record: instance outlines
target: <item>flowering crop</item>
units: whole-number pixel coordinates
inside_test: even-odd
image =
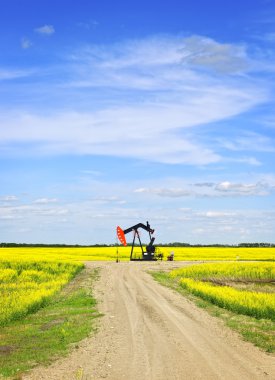
[[[119,247],[44,247],[40,248],[36,247],[26,247],[4,248],[0,248],[0,257],[3,259],[24,259],[28,258],[38,260],[56,260],[61,261],[65,260],[70,261],[87,261],[108,260],[115,261],[118,255],[119,260],[130,260],[131,247]],[[260,247],[246,248],[248,247],[161,247],[159,249],[164,256],[164,260],[174,250],[174,260],[194,261],[205,260],[232,260],[236,261],[245,260],[250,260],[275,261],[275,248],[271,247],[264,248]],[[136,252],[141,251],[137,246]]]
[[[170,272],[169,276],[179,280],[180,285],[192,293],[221,307],[225,308],[237,313],[249,315],[258,318],[267,318],[275,321],[275,295],[273,290],[269,293],[258,291],[240,290],[230,286],[221,286],[213,285],[210,281],[214,282],[218,280],[222,280],[222,282],[253,282],[257,283],[266,282],[270,282],[271,285],[275,280],[275,263],[267,263],[260,262],[256,263],[222,263],[194,265],[189,267],[181,268]]]
[[[204,299],[205,299],[219,306],[240,314],[244,314],[259,318],[268,318],[275,321],[275,298],[274,294],[271,294],[255,292],[239,290],[226,286],[215,286],[204,282],[183,278],[180,281],[181,286]]]
[[[47,261],[14,260],[0,260],[0,325],[6,325],[10,320],[20,319],[29,313],[36,311],[47,303],[49,299],[65,285],[83,266],[83,264],[63,262],[63,263]]]
[[[170,273],[170,276],[173,277],[181,276],[196,279],[201,279],[205,280],[210,279],[224,279],[234,281],[245,280],[249,281],[258,280],[275,280],[275,263],[253,262],[238,263],[209,263],[201,265],[195,265],[175,270]]]

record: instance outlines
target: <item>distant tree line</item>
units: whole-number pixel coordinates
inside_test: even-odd
[[[66,248],[75,247],[106,247],[110,246],[106,244],[98,244],[88,245],[70,244],[50,244],[36,243],[30,244],[32,243],[8,243],[2,242],[4,243],[0,243],[0,247],[68,247]]]
[[[158,246],[169,247],[275,247],[275,244],[273,243],[249,243],[229,244],[192,244],[177,242],[172,242],[174,243],[170,243],[158,244]]]
[[[275,244],[271,243],[241,243],[237,245],[240,247],[274,247],[275,245]]]
[[[249,243],[229,244],[192,244],[181,242],[173,242],[169,243],[161,243],[156,246],[163,247],[275,247],[275,243],[263,243],[265,242],[257,243]],[[83,247],[113,247],[120,246],[120,244],[93,244],[89,245],[69,244],[44,244],[38,243],[34,244],[24,243],[11,243],[1,242],[0,247],[58,247],[66,247],[70,248],[70,247],[74,248]],[[131,243],[126,245],[131,246]]]

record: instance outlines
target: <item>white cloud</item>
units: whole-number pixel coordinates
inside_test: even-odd
[[[263,164],[260,161],[253,157],[246,157],[242,158],[236,158],[224,159],[224,161],[229,162],[243,163],[246,164],[253,166],[260,166]]]
[[[236,183],[228,181],[222,181],[224,182],[212,183],[206,183],[182,184],[182,186],[176,188],[172,187],[163,188],[159,187],[142,187],[134,189],[134,193],[141,194],[147,194],[170,198],[183,198],[187,197],[206,198],[236,197],[251,196],[268,196],[275,188],[270,181],[251,183]],[[207,216],[216,216],[210,212]]]
[[[54,28],[52,25],[45,25],[40,27],[39,27],[35,29],[35,33],[36,32],[43,35],[51,35],[55,33],[55,29]]]
[[[95,20],[88,20],[90,21],[82,22],[78,22],[76,25],[81,28],[83,28],[87,30],[95,29],[99,26],[99,22]]]
[[[36,143],[37,154],[89,154],[139,158],[154,161],[169,163],[185,163],[202,165],[218,161],[220,157],[210,150],[171,133],[175,129],[180,128],[182,111],[179,106],[171,106],[163,109],[159,106],[132,108],[111,109],[90,114],[71,113],[44,118],[32,115],[23,115],[13,120],[2,120],[7,128],[0,131],[0,139],[4,142],[8,143],[13,141],[19,143]],[[17,145],[17,153],[21,147]],[[171,120],[171,114],[175,116]]]
[[[163,188],[150,188],[152,189],[146,188],[139,188],[133,191],[136,193],[148,193],[153,194],[164,197],[169,197],[173,198],[184,197],[192,195],[193,194],[189,191],[184,189],[178,188],[171,188],[167,189]]]
[[[194,198],[185,196],[186,192],[200,192],[196,197],[211,193],[212,196],[229,197],[233,195],[229,192],[215,190],[215,186],[223,182],[207,182],[202,178],[192,184],[181,178],[161,178],[157,179],[147,179],[107,182],[91,179],[78,183],[74,183],[69,190],[66,182],[65,187],[67,200],[73,194],[73,200],[68,202],[62,201],[62,205],[51,203],[11,203],[0,206],[0,233],[2,241],[13,241],[23,239],[14,233],[23,227],[31,230],[30,234],[23,237],[31,242],[44,241],[55,242],[96,243],[101,242],[114,243],[115,230],[116,224],[126,228],[140,221],[145,223],[147,219],[156,230],[157,242],[182,241],[193,243],[234,243],[242,241],[246,229],[251,232],[249,241],[272,240],[274,229],[275,213],[270,211],[252,210],[245,207],[241,209],[242,199],[230,199],[226,199],[226,205],[211,199],[205,203]],[[269,188],[274,182],[274,177],[266,178]],[[33,197],[28,194],[25,201]],[[81,199],[77,198],[76,194],[81,194]],[[135,188],[142,191],[134,192]],[[46,199],[41,196],[37,199]],[[223,188],[229,188],[228,184]],[[166,188],[162,187],[165,183]]]
[[[11,69],[1,68],[0,66],[0,81],[7,80],[11,80],[19,78],[21,78],[29,76],[34,72],[30,70],[21,70]]]
[[[197,215],[202,216],[204,216],[208,218],[220,218],[229,217],[233,217],[237,215],[235,212],[231,212],[217,211],[205,211],[207,212],[203,212],[197,213]]]
[[[236,195],[266,195],[268,194],[269,186],[263,183],[252,183],[248,184],[236,183],[232,183],[228,181],[225,181],[220,183],[215,186],[215,190],[219,192],[235,194]]]
[[[108,46],[90,46],[83,50],[77,52],[70,57],[77,71],[75,80],[71,82],[71,86],[82,87],[95,87],[104,86],[114,88],[118,88],[146,90],[173,90],[174,95],[178,90],[181,96],[186,92],[186,99],[191,92],[198,94],[198,86],[202,94],[211,89],[215,90],[217,86],[226,87],[229,83],[233,84],[235,72],[247,72],[249,59],[244,49],[232,44],[221,44],[211,39],[201,36],[192,36],[187,38],[155,36],[141,40],[132,40]],[[234,83],[235,89],[240,89],[246,81],[244,76],[238,76],[238,81]],[[211,72],[200,69],[212,68]],[[217,74],[213,73],[213,69]],[[212,82],[210,86],[209,80]]]
[[[234,117],[249,110],[267,99],[269,95],[263,85],[247,76],[234,77],[233,73],[241,69],[241,64],[247,57],[243,48],[233,45],[225,45],[204,37],[196,36],[187,38],[157,37],[140,40],[133,40],[118,44],[89,47],[76,53],[67,64],[66,69],[71,81],[64,86],[66,92],[75,97],[74,105],[66,112],[66,106],[60,107],[63,111],[38,114],[34,112],[16,112],[0,115],[0,123],[5,127],[0,130],[0,140],[7,146],[6,151],[12,154],[54,155],[63,154],[86,155],[103,155],[134,158],[170,164],[184,164],[201,166],[219,162],[223,159],[214,149],[206,147],[199,133],[206,125]],[[78,88],[87,87],[85,91],[85,101],[100,90],[106,97],[103,102],[90,101],[88,112],[82,109],[83,98]],[[199,70],[197,66],[216,69],[221,75]],[[251,158],[240,158],[246,163],[257,164],[256,160]],[[116,95],[109,98],[107,94],[115,90]],[[91,112],[90,104],[94,104]],[[45,25],[43,30],[49,30]]]
[[[18,197],[14,195],[8,195],[0,197],[0,201],[9,202],[17,201],[18,199]]]
[[[260,35],[257,35],[253,36],[257,39],[267,42],[274,43],[275,41],[275,33],[273,32],[269,33],[265,33]]]
[[[24,37],[21,39],[21,45],[22,49],[27,49],[31,47],[32,45],[32,43],[28,38]]]
[[[113,196],[109,196],[111,197],[100,197],[91,199],[91,201],[97,204],[122,204],[120,205],[128,203],[124,200],[117,198],[119,197]]]
[[[170,100],[140,105],[109,108],[89,113],[69,112],[46,117],[30,114],[23,114],[13,117],[9,114],[7,119],[0,117],[2,125],[7,126],[0,131],[0,139],[7,143],[36,143],[36,153],[49,154],[85,154],[106,155],[137,158],[166,163],[184,163],[198,165],[204,165],[220,161],[221,157],[210,149],[205,147],[189,133],[189,137],[185,137],[184,130],[232,116],[243,111],[253,104],[241,94],[229,92],[221,88],[215,92],[212,88],[207,95],[199,92],[190,96],[188,100],[184,99],[171,102]],[[17,146],[17,152],[20,151],[20,146]]]
[[[0,207],[0,219],[29,219],[38,216],[38,217],[51,216],[60,216],[65,215],[69,213],[69,209],[62,207],[43,207],[35,205],[24,204],[16,206],[8,206]]]
[[[248,69],[248,62],[246,52],[244,47],[231,44],[222,44],[217,42],[212,39],[196,35],[185,39],[185,46],[183,50],[184,54],[183,63],[187,62],[200,67],[213,69],[219,72],[230,73],[242,72]]]
[[[217,139],[221,146],[229,150],[236,151],[242,151],[265,152],[275,152],[275,141],[269,136],[265,136],[259,133],[249,131],[238,135],[239,136],[230,140],[223,138]]]
[[[32,203],[39,204],[44,204],[55,203],[59,201],[55,198],[41,198],[34,200],[34,202]]]
[[[219,72],[228,73],[242,72],[247,70],[249,61],[244,46],[240,46],[232,44],[223,44],[205,36],[194,35],[187,37],[155,36],[141,40],[132,40],[110,46],[105,51],[104,47],[92,46],[87,48],[84,54],[88,55],[92,61],[97,63],[101,67],[111,70],[118,70],[136,67],[163,67],[171,65],[178,65],[174,67],[179,70],[182,65],[186,66],[191,65],[214,69]],[[78,59],[76,55],[74,58]]]

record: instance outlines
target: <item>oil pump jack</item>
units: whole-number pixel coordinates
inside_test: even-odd
[[[153,244],[156,238],[152,236],[154,232],[154,228],[152,230],[147,220],[146,225],[142,223],[139,223],[135,225],[124,230],[123,231],[121,227],[117,226],[117,235],[120,242],[125,246],[127,245],[126,239],[125,235],[131,232],[133,232],[133,240],[131,250],[130,260],[133,261],[137,261],[144,260],[148,261],[153,260],[162,259],[162,254],[155,255],[156,248]],[[150,240],[149,244],[146,246],[146,250],[145,252],[141,242],[140,235],[138,231],[139,228],[141,228],[148,232]],[[136,237],[137,237],[141,250],[142,254],[142,258],[137,258],[133,257],[133,254]]]

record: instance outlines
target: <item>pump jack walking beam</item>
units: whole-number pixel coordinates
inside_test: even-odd
[[[146,225],[142,223],[139,223],[131,227],[124,230],[124,234],[126,234],[132,231],[136,231],[138,228],[142,228],[147,231],[149,232],[151,238],[151,234],[155,233],[154,232],[154,230],[150,228],[150,226],[148,222],[147,223]]]

